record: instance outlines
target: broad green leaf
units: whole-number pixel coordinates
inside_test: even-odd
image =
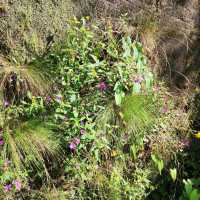
[[[150,71],[145,77],[145,85],[147,90],[151,90],[153,82],[153,75]]]
[[[200,194],[199,194],[197,189],[194,189],[191,193],[189,197],[190,200],[199,200],[200,198]]]
[[[79,111],[75,110],[73,112],[75,118],[77,118],[79,113],[77,112]]]
[[[174,183],[177,177],[177,171],[175,167],[174,169],[170,169],[170,174],[173,181]]]
[[[76,95],[74,94],[73,93],[70,97],[70,101],[72,102],[76,101]]]
[[[158,163],[158,169],[161,176],[161,173],[164,167],[164,163],[163,160],[159,160]]]
[[[158,169],[161,176],[161,173],[164,167],[164,163],[163,160],[162,160],[158,158],[154,155],[151,155],[151,157]]]
[[[154,163],[158,163],[157,162],[156,156],[152,154],[151,157],[154,162]]]
[[[191,180],[186,180],[188,181],[184,180],[183,181],[185,185],[185,190],[187,194],[187,196],[188,194],[189,196],[192,191],[192,184]]]
[[[118,91],[120,92],[115,92],[115,99],[116,105],[120,106],[125,95],[126,94],[122,91]]]

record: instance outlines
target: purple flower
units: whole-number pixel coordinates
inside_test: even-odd
[[[13,183],[14,184],[17,191],[20,191],[21,190],[22,184],[20,180],[14,180]]]
[[[73,142],[71,142],[69,146],[69,147],[71,151],[75,151],[76,149],[76,144]]]
[[[12,185],[10,184],[8,184],[4,186],[4,190],[5,192],[9,192],[12,188]]]
[[[84,135],[85,133],[85,129],[81,129],[80,132],[81,135]]]
[[[71,151],[75,151],[78,144],[79,146],[80,142],[80,139],[78,138],[74,138],[72,142],[70,143],[69,147]]]
[[[161,113],[167,113],[168,111],[168,106],[166,105],[165,104],[161,110]]]
[[[62,95],[56,95],[55,99],[59,104],[62,100]]]
[[[77,145],[81,144],[80,143],[80,139],[79,138],[75,138],[73,142]]]
[[[98,89],[102,92],[106,90],[107,88],[107,87],[106,83],[102,81],[102,82],[99,83],[97,87],[98,87]]]
[[[0,139],[0,146],[3,146],[4,144],[4,140],[2,139]]]
[[[185,148],[189,147],[190,145],[190,140],[188,139],[182,139],[179,143],[180,147]]]
[[[49,96],[47,96],[46,99],[45,99],[47,104],[50,104],[52,100],[53,99]]]
[[[3,104],[5,106],[3,107],[8,107],[10,105],[8,101],[6,99]]]
[[[141,76],[137,76],[136,78],[135,76],[134,83],[140,83],[138,84],[142,83],[143,80],[144,82],[144,78]]]

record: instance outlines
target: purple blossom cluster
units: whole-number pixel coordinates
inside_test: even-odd
[[[102,81],[98,84],[97,88],[102,92],[106,91],[107,89],[107,84],[103,81]]]
[[[140,75],[136,76],[134,79],[134,83],[136,83],[140,84],[144,81],[144,77]]]
[[[12,190],[13,186],[14,186],[17,191],[20,191],[22,187],[22,185],[21,181],[16,179],[16,180],[13,181],[11,185],[11,182],[10,184],[6,184],[4,187],[4,192],[6,192],[6,193]]]
[[[63,99],[62,95],[57,95],[55,96],[55,100],[57,103],[61,103],[62,101],[62,97]]]
[[[45,99],[46,104],[49,105],[52,101],[52,100],[51,96],[47,96]]]
[[[85,134],[85,129],[82,128],[80,131],[80,134],[83,135]]]
[[[78,138],[74,138],[70,144],[69,143],[69,147],[71,151],[75,151],[77,147],[80,143],[80,139]]]

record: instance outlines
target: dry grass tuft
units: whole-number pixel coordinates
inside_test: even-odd
[[[40,71],[40,70],[32,66],[13,66],[8,62],[4,59],[0,59],[0,66],[1,64],[0,73],[0,88],[3,94],[3,98],[11,103],[15,103],[22,99],[26,97],[28,91],[29,91],[34,95],[44,95],[48,90],[50,83],[47,79]]]

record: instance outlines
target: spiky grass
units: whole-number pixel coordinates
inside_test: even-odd
[[[147,96],[143,95],[131,95],[126,97],[123,103],[122,108],[123,117],[127,125],[127,127],[130,131],[131,130],[136,133],[141,131],[142,129],[146,129],[153,121],[155,118],[154,112],[155,106],[154,108],[153,98],[151,95]]]
[[[42,171],[46,174],[46,178],[50,178],[48,172],[47,165],[53,160],[58,163],[62,158],[62,152],[59,139],[55,136],[49,127],[44,125],[38,121],[30,121],[24,123],[18,128],[12,132],[8,130],[5,134],[5,142],[6,144],[4,148],[5,157],[10,158],[17,170],[28,170],[40,172]]]

